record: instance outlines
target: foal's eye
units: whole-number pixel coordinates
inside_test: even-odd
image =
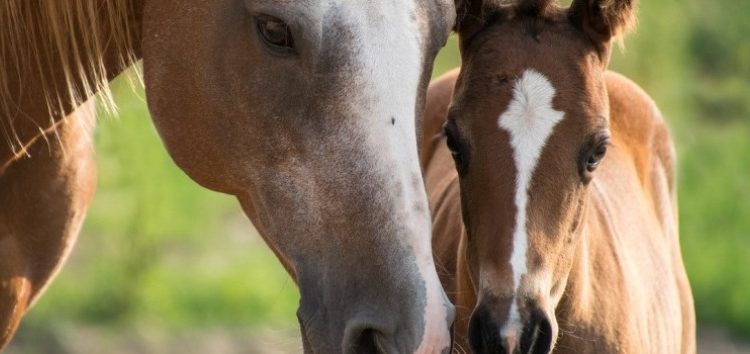
[[[459,175],[463,175],[465,173],[467,161],[464,150],[464,146],[457,136],[455,122],[451,120],[452,121],[447,121],[444,125],[443,130],[446,137],[446,142],[447,146],[450,151],[456,166]]]
[[[290,54],[295,52],[293,37],[290,28],[286,23],[279,19],[271,16],[260,16],[256,18],[257,26],[257,30],[264,44],[271,50],[280,54]]]
[[[588,172],[592,172],[598,168],[602,160],[606,154],[608,146],[608,142],[605,141],[599,144],[593,151],[587,160],[587,164],[586,168]]]
[[[593,140],[583,148],[580,160],[580,173],[583,182],[587,184],[593,179],[593,173],[600,165],[606,154],[610,144],[608,135],[602,134],[600,137]]]

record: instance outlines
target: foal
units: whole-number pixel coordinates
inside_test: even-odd
[[[546,1],[521,1],[515,5],[491,6],[476,0],[462,7],[464,21],[458,25],[463,64],[460,74],[452,72],[432,86],[429,94],[422,161],[434,220],[434,250],[443,282],[457,306],[456,340],[459,347],[479,353],[615,353],[695,353],[693,300],[681,257],[678,238],[673,146],[667,129],[654,103],[638,86],[622,76],[607,71],[613,38],[623,33],[633,20],[634,4],[629,0],[575,0],[568,10]],[[428,139],[439,135],[442,122],[447,145]],[[452,106],[447,107],[455,83]]]

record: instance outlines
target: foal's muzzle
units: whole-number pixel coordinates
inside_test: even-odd
[[[505,313],[493,312],[491,308],[481,303],[475,310],[471,317],[469,329],[469,340],[473,352],[481,354],[489,353],[512,354],[550,354],[554,340],[554,331],[552,323],[547,315],[541,310],[533,309],[528,316],[522,316],[523,325],[521,331],[507,328],[507,311]],[[510,306],[502,306],[507,308]]]

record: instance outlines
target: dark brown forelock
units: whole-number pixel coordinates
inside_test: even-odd
[[[461,23],[468,20],[472,20],[484,27],[494,22],[498,19],[507,19],[522,16],[533,18],[538,17],[545,17],[545,12],[552,7],[560,9],[557,0],[456,0],[457,16],[456,31],[461,33]],[[579,22],[581,17],[585,17],[591,6],[598,8],[598,14],[604,21],[598,25],[594,24],[595,30],[605,37],[600,40],[610,41],[608,40],[621,41],[624,36],[635,28],[637,20],[636,16],[637,0],[574,0],[570,6],[569,13],[569,18],[575,22]]]
[[[455,30],[465,41],[470,42],[474,36],[494,24],[520,17],[531,18],[546,18],[550,8],[559,8],[554,0],[457,0],[457,18]]]
[[[536,16],[541,13],[552,4],[556,0],[488,0],[484,1],[472,0],[457,0],[458,18],[458,22],[464,19],[468,16],[476,16],[479,14],[479,20],[487,20],[500,13],[510,16],[517,14],[521,14],[529,16]],[[475,7],[482,7],[478,9]]]
[[[521,15],[532,17],[536,17],[541,15],[555,0],[526,0],[524,1],[516,1],[514,8],[516,14]]]

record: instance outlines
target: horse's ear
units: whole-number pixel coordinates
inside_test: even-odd
[[[635,22],[636,0],[574,0],[570,8],[570,15],[571,21],[596,43],[606,46],[615,38],[623,34],[633,27]]]

